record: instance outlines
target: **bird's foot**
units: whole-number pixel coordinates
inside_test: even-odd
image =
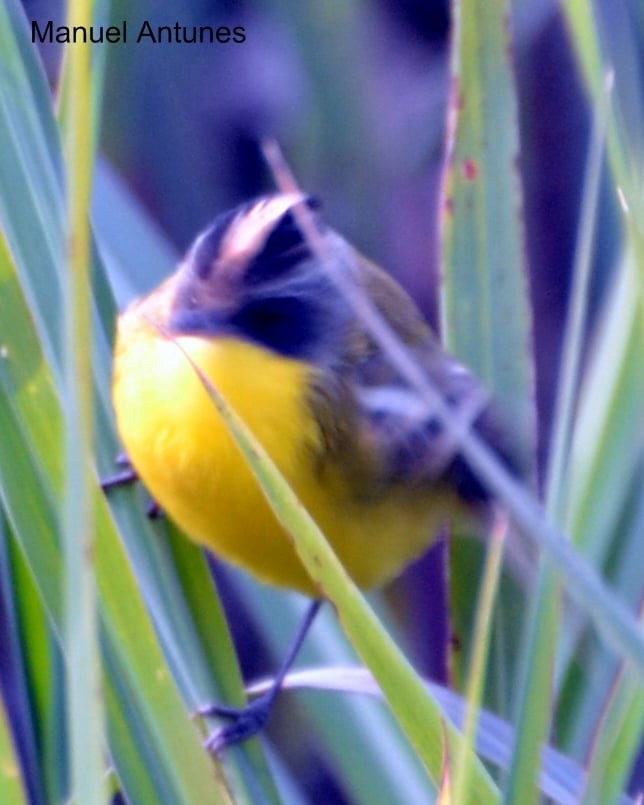
[[[133,468],[128,468],[105,478],[100,480],[101,487],[105,492],[111,489],[132,484],[138,480],[138,476],[136,472]]]
[[[129,460],[127,454],[121,453],[116,457],[115,462],[118,466],[125,467],[121,471],[100,481],[101,487],[105,492],[111,489],[129,485],[138,481],[139,477]],[[151,498],[145,510],[149,519],[158,519],[163,517],[164,511],[154,499]]]
[[[229,719],[233,722],[216,730],[205,740],[204,745],[210,752],[217,754],[227,747],[240,743],[254,736],[263,729],[272,710],[275,699],[275,692],[271,689],[264,694],[256,698],[244,707],[238,708],[215,704],[206,706],[198,711],[198,715],[215,715]]]

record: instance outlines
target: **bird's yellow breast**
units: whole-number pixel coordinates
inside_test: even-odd
[[[130,460],[140,477],[161,508],[181,526],[187,535],[228,561],[245,568],[263,580],[310,594],[316,593],[291,543],[272,513],[255,480],[192,366],[177,345],[152,325],[142,309],[136,305],[120,317],[116,346],[113,396],[119,431]],[[232,338],[182,337],[178,339],[211,382],[223,394],[261,442],[327,536],[349,572],[360,586],[374,586],[388,579],[425,548],[449,505],[447,499],[394,488],[378,499],[366,501],[353,494],[337,455],[338,466],[320,471],[321,436],[308,399],[312,369],[307,363],[278,355],[252,343]]]

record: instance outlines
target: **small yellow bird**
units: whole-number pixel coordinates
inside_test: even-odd
[[[502,444],[496,413],[475,378],[442,350],[406,292],[324,223],[314,202],[297,194],[281,193],[251,201],[223,215],[197,239],[176,272],[146,297],[133,303],[119,318],[114,358],[113,398],[120,435],[134,470],[161,508],[193,539],[222,558],[251,572],[260,580],[315,596],[319,595],[195,371],[175,339],[251,428],[326,536],[349,573],[360,587],[378,587],[396,575],[434,540],[439,526],[455,514],[469,516],[484,511],[487,495],[435,418],[410,390],[354,313],[303,235],[294,214],[294,206],[305,200],[324,246],[342,262],[422,368],[457,417],[477,402],[476,430],[504,456],[510,447]]]

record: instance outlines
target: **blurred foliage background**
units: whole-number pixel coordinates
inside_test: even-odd
[[[327,219],[360,249],[387,269],[406,287],[437,329],[439,325],[439,195],[444,167],[450,22],[448,3],[441,0],[356,0],[306,4],[292,0],[201,0],[175,0],[170,11],[151,0],[114,0],[109,13],[112,22],[150,20],[155,24],[244,25],[248,39],[242,44],[158,45],[149,43],[103,46],[101,53],[104,87],[99,146],[104,194],[94,205],[110,205],[109,183],[125,182],[158,228],[161,260],[141,267],[135,281],[121,271],[115,258],[111,276],[119,305],[159,282],[170,263],[218,213],[255,194],[271,190],[274,184],[261,156],[260,141],[269,135],[278,139],[302,187],[321,198]],[[560,6],[551,0],[515,0],[512,13],[521,150],[518,168],[523,184],[524,230],[533,320],[539,474],[543,477],[550,437],[562,340],[580,212],[592,110]],[[447,648],[453,637],[447,619],[443,544],[408,569],[387,591],[390,613],[410,659],[422,675],[446,684],[448,680]],[[302,728],[297,703],[292,695],[271,720],[269,734],[281,748],[304,793],[319,803],[352,801],[334,773],[333,764]],[[627,0],[599,0],[595,4],[596,22],[611,53],[625,60],[615,68],[632,71],[630,87],[641,91],[644,59],[629,60],[629,55],[644,53],[644,22],[640,6]],[[211,563],[224,597],[246,679],[272,671],[276,659],[266,649],[262,628],[242,604],[247,581]],[[601,306],[621,245],[618,201],[605,167],[592,252],[589,331]],[[23,0],[28,19],[64,21],[64,4],[45,0]],[[62,47],[43,44],[40,51],[53,92],[57,93]],[[136,253],[136,242],[119,239],[119,211],[113,210],[109,247]],[[623,105],[632,115],[628,130],[641,133],[642,98],[635,95]],[[644,768],[632,770],[632,791],[643,786]],[[289,638],[282,628],[276,642]],[[102,253],[108,266],[113,255]]]

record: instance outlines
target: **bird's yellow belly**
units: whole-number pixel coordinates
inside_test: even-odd
[[[291,541],[278,523],[209,396],[183,353],[172,341],[155,334],[125,331],[122,323],[115,354],[114,402],[119,430],[129,457],[144,484],[164,511],[192,538],[229,562],[243,567],[264,581],[318,595],[296,554]],[[365,501],[352,494],[341,471],[325,471],[323,482],[315,460],[320,448],[318,428],[306,401],[310,368],[301,362],[276,356],[258,346],[228,338],[209,340],[182,336],[181,344],[244,420],[268,452],[324,532],[357,584],[369,587],[383,582],[424,549],[444,515],[447,502],[433,496],[394,489],[377,501]]]

